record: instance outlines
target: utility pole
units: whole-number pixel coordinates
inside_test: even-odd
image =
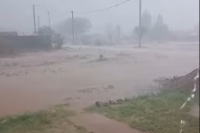
[[[142,31],[142,22],[141,18],[142,8],[142,0],[139,0],[139,47],[141,47]]]
[[[40,17],[38,15],[38,30],[39,32],[40,24]]]
[[[36,24],[35,11],[35,5],[33,5],[33,14],[34,26],[34,33],[35,35],[37,31],[36,28]]]
[[[50,12],[47,12],[48,16],[48,19],[49,27],[51,27],[51,21],[50,16]]]
[[[74,43],[74,15],[73,11],[71,11],[72,15],[72,31],[73,41],[73,45]]]

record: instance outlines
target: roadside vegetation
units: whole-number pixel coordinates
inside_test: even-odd
[[[190,111],[194,104],[198,103],[198,98],[194,99],[191,103],[188,103],[185,109],[181,111],[180,108],[181,106],[188,96],[188,94],[182,93],[178,91],[172,90],[170,91],[164,91],[156,95],[154,94],[146,96],[141,96],[125,102],[121,104],[117,104],[106,106],[97,107],[95,106],[89,108],[88,110],[92,112],[97,112],[111,118],[127,123],[132,127],[138,129],[142,131],[153,133],[175,133],[179,132],[180,126],[180,120],[186,120],[187,124],[185,128],[185,132],[192,133],[199,133],[199,118],[196,118],[190,115],[189,114]]]
[[[75,124],[69,119],[70,117],[75,115],[76,114],[72,111],[70,111],[68,106],[64,105],[60,105],[47,110],[29,114],[25,114],[18,116],[14,116],[10,117],[0,118],[0,133],[53,133],[57,132],[62,133],[88,133],[85,128],[79,126]]]

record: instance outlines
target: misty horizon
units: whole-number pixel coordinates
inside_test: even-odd
[[[48,25],[48,18],[47,13],[49,10],[51,17],[51,25],[54,29],[61,23],[71,17],[71,11],[74,10],[74,17],[80,17],[87,18],[91,21],[92,25],[91,32],[96,33],[104,33],[106,25],[110,24],[114,26],[120,25],[124,34],[128,33],[129,34],[133,31],[134,27],[138,25],[138,0],[132,0],[118,7],[98,13],[88,14],[86,13],[91,11],[105,8],[114,5],[123,1],[124,0],[112,0],[108,1],[104,0],[99,1],[95,0],[85,0],[84,3],[79,0],[71,1],[70,0],[66,1],[62,0],[58,1],[46,0],[41,1],[37,0],[30,1],[22,0],[14,1],[8,0],[6,1],[2,1],[0,6],[1,10],[0,15],[1,20],[0,23],[0,31],[16,31],[20,33],[31,34],[33,33],[33,17],[32,6],[33,4],[37,5],[36,8],[36,18],[40,15],[40,26]],[[152,15],[153,22],[160,13],[164,17],[164,22],[168,25],[170,30],[186,30],[193,29],[195,25],[199,25],[199,1],[197,0],[190,1],[182,0],[178,0],[174,1],[170,0],[161,0],[163,1],[156,0],[148,1],[143,0],[142,12],[146,10]]]

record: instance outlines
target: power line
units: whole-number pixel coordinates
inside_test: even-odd
[[[121,2],[112,6],[101,9],[91,11],[83,13],[84,14],[89,14],[101,12],[112,9],[113,8],[120,6],[132,0],[127,0],[122,2]],[[77,13],[78,13],[78,12],[77,11]],[[80,11],[80,13],[81,13],[81,12]]]

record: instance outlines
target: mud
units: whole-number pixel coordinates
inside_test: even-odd
[[[158,45],[147,45],[141,49],[128,45],[110,47],[97,47],[81,46],[82,48],[71,46],[69,48],[62,50],[47,52],[29,53],[13,58],[1,58],[0,65],[0,116],[10,115],[22,113],[29,111],[34,111],[49,107],[57,104],[68,103],[75,109],[80,109],[98,101],[104,102],[110,100],[122,99],[151,92],[158,88],[153,80],[162,77],[170,78],[176,75],[184,75],[199,67],[199,56],[198,45],[186,44],[182,45],[174,44],[160,44]],[[102,54],[104,61],[100,60],[99,57]]]
[[[96,114],[84,114],[80,115],[79,117],[79,115],[74,118],[73,117],[73,121],[82,126],[87,128],[90,132],[97,133],[143,133],[137,130],[133,129],[126,124],[125,123],[121,123],[111,119],[107,118],[104,116]]]

